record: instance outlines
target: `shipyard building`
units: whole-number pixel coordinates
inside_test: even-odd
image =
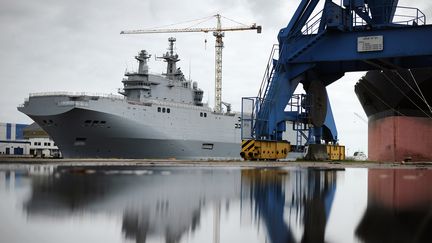
[[[0,156],[22,156],[45,157],[61,157],[61,153],[55,143],[43,129],[35,123],[29,125],[27,124],[5,123],[0,123]]]
[[[27,124],[2,123],[0,124],[0,155],[25,155],[29,154],[30,150],[30,141],[24,139],[23,132],[24,128],[28,126]]]

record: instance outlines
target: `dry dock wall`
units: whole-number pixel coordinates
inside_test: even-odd
[[[376,161],[401,161],[405,160],[418,161],[432,161],[432,119],[421,117],[392,116],[374,120],[369,120],[368,131],[368,146],[369,160]]]

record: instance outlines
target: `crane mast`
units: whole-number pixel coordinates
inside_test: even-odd
[[[253,30],[257,30],[257,33],[261,33],[262,27],[255,24],[250,25],[246,26],[222,27],[220,14],[213,15],[217,21],[216,27],[210,28],[183,28],[161,29],[151,29],[133,30],[121,31],[120,34],[143,34],[166,33],[191,32],[202,32],[207,33],[213,31],[213,35],[216,39],[215,44],[215,102],[214,111],[217,113],[222,113],[222,51],[224,46],[223,42],[223,38],[225,35],[225,31],[234,31]]]
[[[224,32],[222,32],[221,28],[221,24],[220,15],[218,14],[216,15],[217,21],[217,30],[212,34],[216,37],[215,48],[215,105],[214,110],[218,113],[222,112],[221,101],[222,103],[222,56],[223,42]]]

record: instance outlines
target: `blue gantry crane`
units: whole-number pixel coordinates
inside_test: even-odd
[[[310,153],[313,159],[328,158],[328,144],[338,147],[338,134],[326,90],[326,86],[341,78],[346,72],[376,70],[396,70],[404,68],[432,67],[432,25],[427,25],[425,14],[416,8],[398,6],[398,0],[341,0],[339,4],[329,0],[302,0],[288,26],[280,30],[278,37],[279,44],[273,48],[260,90],[257,97],[246,97],[242,99],[242,147],[241,156],[248,160],[285,158],[290,149],[289,143],[282,140],[282,133],[286,131],[287,120],[292,122],[294,128],[305,135],[309,148],[315,148]],[[306,91],[306,96],[300,98],[293,94],[300,82]],[[321,11],[315,10],[321,1],[324,7]],[[292,102],[297,97],[298,102]]]

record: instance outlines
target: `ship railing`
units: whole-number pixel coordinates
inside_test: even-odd
[[[119,95],[110,94],[102,93],[97,93],[79,92],[42,92],[38,93],[30,93],[29,98],[34,97],[53,96],[73,96],[77,97],[82,96],[94,97],[105,98],[121,100],[124,100],[124,97]]]
[[[124,74],[126,75],[124,76],[128,76],[137,75],[140,73],[137,71],[132,71],[126,70]],[[153,75],[162,75],[159,73],[150,71],[146,71],[148,72],[144,74],[150,75],[148,74]]]

